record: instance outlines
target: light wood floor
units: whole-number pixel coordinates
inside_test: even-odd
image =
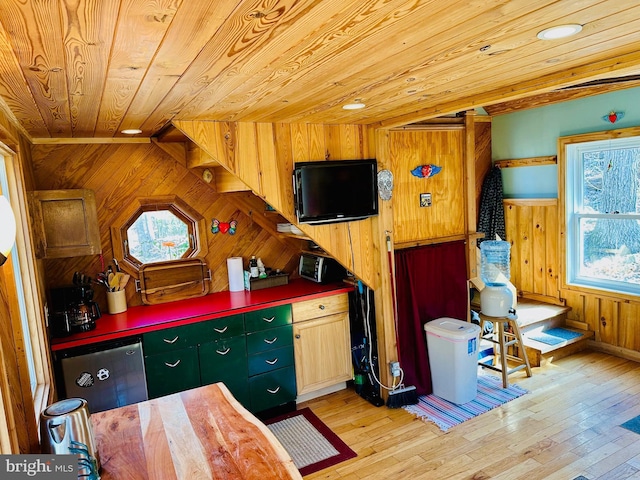
[[[531,392],[443,433],[435,425],[418,419],[402,409],[376,408],[349,389],[301,404],[299,408],[307,405],[358,454],[355,458],[308,476],[304,480],[323,479],[386,479],[390,480],[421,479],[485,479],[526,480],[547,479],[570,480],[582,475],[590,480],[640,478],[640,436],[618,425],[640,414],[640,364],[601,353],[585,351],[532,370],[534,375],[527,379],[522,371],[512,374],[510,380]]]

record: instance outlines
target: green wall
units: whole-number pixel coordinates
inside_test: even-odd
[[[640,88],[634,88],[619,91],[494,117],[492,121],[492,160],[513,159],[553,155],[557,155],[557,139],[562,136],[630,127],[640,125]],[[502,170],[504,198],[556,198],[558,190],[557,185],[557,166],[553,165],[544,166],[509,168]],[[624,112],[624,117],[613,125],[601,118],[611,111]]]

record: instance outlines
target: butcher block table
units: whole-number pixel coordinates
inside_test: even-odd
[[[221,382],[139,403],[92,414],[91,418],[102,468],[101,480],[143,480],[251,479],[268,480],[302,478],[288,454],[266,426],[243,407]]]

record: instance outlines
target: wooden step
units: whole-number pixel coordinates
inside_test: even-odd
[[[580,336],[570,339],[564,340],[559,343],[552,345],[530,338],[540,332],[544,332],[546,330],[533,331],[523,334],[523,343],[526,349],[528,357],[532,366],[540,366],[544,364],[573,354],[583,350],[587,347],[587,341],[595,336],[593,331],[581,330],[564,326],[563,329],[580,334]]]
[[[567,321],[566,317],[570,307],[554,305],[535,300],[519,298],[516,309],[517,320],[531,367],[538,367],[545,363],[562,358],[587,348],[587,341],[594,337],[594,332],[567,326]],[[568,340],[564,340],[559,343],[551,345],[530,338],[541,333],[556,328],[561,328],[578,333],[581,336]],[[480,351],[488,355],[487,346],[481,342]]]

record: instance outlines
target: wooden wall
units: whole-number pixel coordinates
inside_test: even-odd
[[[394,241],[396,246],[445,237],[461,236],[465,235],[465,216],[466,202],[463,194],[464,170],[463,165],[465,132],[463,127],[453,129],[424,129],[391,131],[389,141],[389,152],[394,181],[393,201],[394,209]],[[425,164],[439,166],[442,170],[432,177],[422,178],[414,176],[411,172],[414,168]],[[431,194],[431,206],[422,206],[420,202],[420,194]]]
[[[517,288],[520,296],[534,298],[538,297],[542,300],[561,304],[561,296],[559,280],[560,269],[558,241],[558,203],[556,199],[529,200],[505,199],[504,204],[507,241],[511,242],[511,281]]]
[[[291,223],[296,223],[291,177],[294,162],[299,161],[345,160],[375,158],[375,145],[366,127],[361,125],[268,124],[195,121],[179,121],[174,124],[208,154],[213,160],[212,165],[220,165],[239,178],[257,195],[266,201]],[[375,259],[378,241],[375,237],[373,218],[360,221],[315,226],[307,225],[297,225],[301,230],[365,283],[375,289],[380,283],[380,272]]]
[[[288,240],[275,235],[275,221],[265,216],[265,203],[249,192],[218,194],[214,189],[186,167],[186,163],[178,160],[153,143],[145,144],[38,145],[33,145],[32,152],[35,188],[39,190],[84,188],[93,190],[96,198],[104,262],[109,263],[113,256],[110,228],[124,206],[132,203],[136,198],[175,194],[206,218],[208,251],[205,258],[212,274],[211,291],[220,291],[228,289],[226,258],[238,255],[248,260],[252,254],[260,257],[267,266],[289,272],[295,271],[300,248]],[[101,268],[100,256],[92,256],[44,260],[44,269],[48,287],[70,284],[74,271],[81,271],[94,278]],[[221,221],[238,220],[236,235],[210,233],[210,227],[213,217]],[[141,305],[141,296],[134,289],[134,282],[130,282],[126,289],[128,305]],[[102,288],[96,287],[96,299],[106,312],[106,295]]]
[[[511,257],[511,279],[520,295],[544,301],[565,304],[572,308],[567,317],[571,325],[595,332],[595,340],[598,348],[626,357],[640,360],[640,309],[640,302],[628,296],[616,295],[585,289],[563,288],[560,280],[562,273],[559,243],[561,238],[560,223],[557,200],[553,199],[533,199],[519,200],[504,200],[507,231],[507,240],[512,244]]]

